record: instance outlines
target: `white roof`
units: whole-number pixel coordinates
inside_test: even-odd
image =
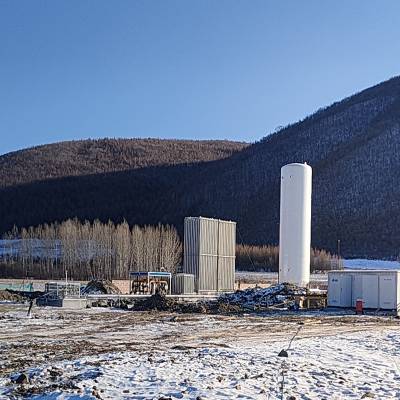
[[[197,220],[201,219],[205,220],[218,221],[226,223],[230,223],[235,224],[237,223],[235,221],[225,220],[214,218],[200,216],[194,217],[192,216],[188,216],[183,219],[190,219]]]

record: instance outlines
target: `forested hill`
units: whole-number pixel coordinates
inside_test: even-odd
[[[211,141],[142,139],[103,139],[99,140],[86,140],[63,142],[34,147],[0,156],[0,187],[4,187],[48,179],[112,172],[162,165],[171,165],[209,161],[227,157],[247,146],[249,144],[230,141]]]
[[[342,254],[347,257],[395,257],[399,255],[400,233],[400,219],[398,208],[400,197],[400,78],[394,78],[319,111],[311,116],[225,158],[215,157],[206,162],[185,164],[160,163],[133,169],[111,170],[107,173],[96,173],[43,180],[15,186],[11,185],[0,190],[0,231],[8,230],[15,223],[20,226],[65,219],[71,217],[120,221],[125,217],[130,224],[172,223],[181,230],[184,216],[197,215],[232,219],[238,221],[240,243],[278,243],[280,167],[290,162],[308,162],[313,168],[313,205],[312,238],[313,246],[334,251],[340,238]]]

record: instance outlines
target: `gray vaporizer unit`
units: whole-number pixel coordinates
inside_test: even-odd
[[[184,273],[195,275],[195,290],[200,293],[226,291],[233,291],[235,279],[235,259],[236,237],[236,222],[200,217],[186,217],[184,221],[184,256],[183,269]]]

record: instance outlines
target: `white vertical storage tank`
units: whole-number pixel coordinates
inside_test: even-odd
[[[311,203],[312,181],[312,169],[308,164],[294,163],[283,166],[281,170],[281,188],[280,221],[279,258],[279,283],[290,283],[304,287],[308,285],[310,278],[310,258],[311,236]]]

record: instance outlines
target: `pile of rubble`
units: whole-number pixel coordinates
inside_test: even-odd
[[[83,296],[84,295],[89,294],[121,294],[121,292],[118,287],[114,285],[111,281],[107,280],[91,280],[82,291]]]
[[[150,310],[165,311],[174,311],[176,304],[176,300],[170,299],[165,296],[161,294],[154,294],[152,296],[136,302],[133,309],[137,311],[146,311]]]
[[[21,303],[26,301],[26,298],[19,294],[9,290],[0,290],[0,301],[15,302]]]
[[[223,294],[215,301],[204,301],[192,303],[183,303],[167,297],[161,294],[157,294],[143,300],[135,302],[132,309],[136,311],[150,311],[152,310],[174,312],[191,313],[237,313],[253,311],[258,311],[278,309],[297,309],[299,297],[307,295],[307,289],[287,284],[280,284],[265,288],[254,288],[227,294]]]
[[[232,306],[236,307],[242,311],[254,311],[263,309],[286,308],[292,309],[296,308],[297,304],[296,300],[301,296],[307,295],[307,289],[293,285],[287,284],[279,284],[265,288],[251,288],[233,293],[221,295],[218,301],[219,305]]]
[[[192,303],[186,303],[178,302],[177,300],[169,298],[162,294],[157,293],[145,299],[138,301],[136,301],[132,309],[135,311],[166,311],[171,312],[194,313],[208,313],[207,303],[198,302]]]

